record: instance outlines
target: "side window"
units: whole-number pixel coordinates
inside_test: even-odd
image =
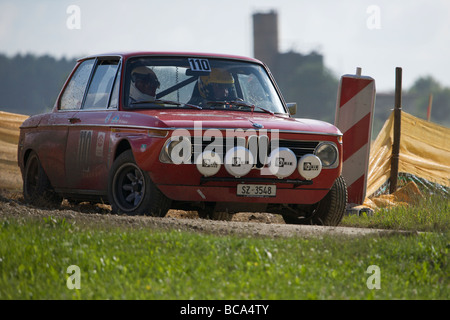
[[[90,85],[88,91],[85,103],[84,104],[84,109],[106,109],[108,106],[109,100],[116,75],[118,69],[118,65],[119,61],[100,61],[97,65]]]
[[[121,73],[119,68],[115,81],[110,101],[109,108],[113,109],[114,108],[118,108],[119,104],[119,99],[120,83]]]
[[[73,75],[66,88],[62,95],[60,102],[60,110],[69,110],[80,109],[86,88],[95,60],[91,59],[92,60],[87,60],[81,63]]]

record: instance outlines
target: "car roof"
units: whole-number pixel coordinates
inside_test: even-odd
[[[126,60],[127,59],[132,57],[145,56],[186,56],[193,57],[216,58],[221,58],[239,60],[263,64],[260,60],[244,56],[226,54],[212,53],[186,52],[173,52],[151,51],[135,51],[131,52],[116,52],[99,54],[87,56],[80,59],[78,61],[100,57],[117,57],[119,56]]]

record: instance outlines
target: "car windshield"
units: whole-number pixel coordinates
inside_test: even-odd
[[[125,105],[129,109],[182,108],[234,110],[251,112],[286,113],[281,100],[266,70],[260,65],[255,63],[225,59],[192,57],[140,57],[131,59],[127,62],[125,82]]]

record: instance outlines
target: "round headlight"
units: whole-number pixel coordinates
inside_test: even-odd
[[[338,151],[335,145],[331,143],[325,142],[318,145],[313,153],[321,160],[323,168],[324,167],[332,167],[337,163],[338,157]]]
[[[165,146],[164,151],[165,151],[165,155],[172,163],[177,164],[186,163],[190,163],[192,152],[192,147],[191,142],[189,138],[185,136],[172,136],[168,141]]]

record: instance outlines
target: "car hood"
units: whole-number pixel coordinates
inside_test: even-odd
[[[318,134],[342,135],[339,129],[327,122],[317,120],[287,117],[287,115],[272,115],[267,113],[257,112],[224,111],[210,110],[206,111],[188,110],[158,110],[156,113],[155,110],[147,110],[138,112],[158,119],[161,126],[173,129],[180,128],[194,129],[195,128],[208,129],[212,128],[217,129],[261,129],[272,130],[277,129],[281,131],[289,131]]]

